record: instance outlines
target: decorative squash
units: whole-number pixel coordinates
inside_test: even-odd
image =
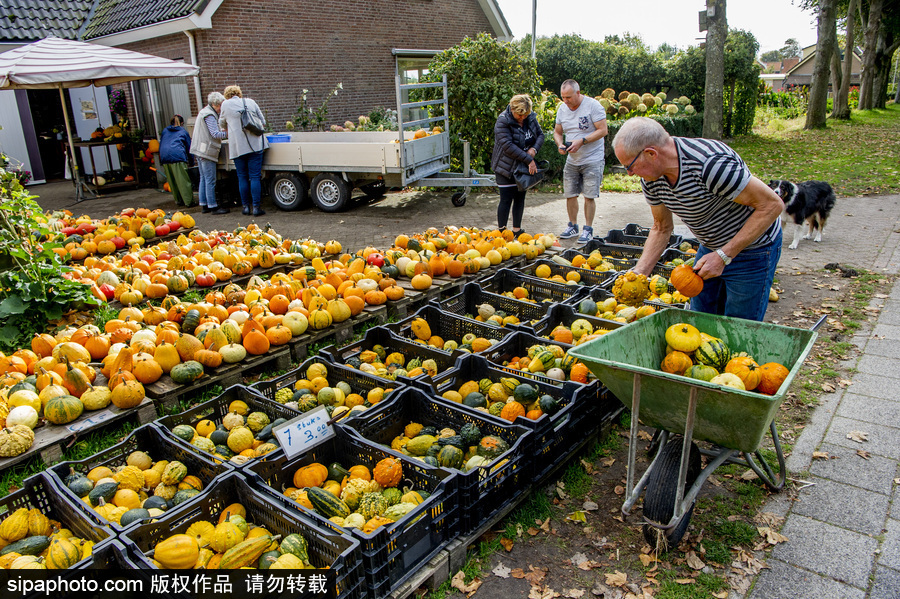
[[[761,373],[758,365],[752,358],[744,356],[740,356],[731,359],[726,365],[724,371],[738,376],[744,384],[745,389],[749,391],[756,389],[760,382],[761,378]]]
[[[690,356],[683,352],[677,350],[668,353],[662,361],[660,368],[663,372],[673,374],[684,375],[688,369],[692,368],[693,362]]]
[[[759,367],[760,379],[755,391],[769,395],[773,395],[777,393],[779,389],[790,373],[790,372],[784,365],[774,362],[770,362],[764,364]]]
[[[176,534],[157,544],[154,551],[153,558],[158,562],[166,569],[192,569],[196,563],[199,556],[199,546],[196,538],[186,534]]]
[[[175,365],[170,371],[170,376],[176,384],[190,384],[194,381],[203,376],[204,372],[203,366],[198,362],[191,359],[180,364]]]
[[[77,398],[71,395],[64,395],[56,397],[50,399],[44,407],[44,416],[51,423],[59,425],[66,424],[75,420],[84,412],[84,404]],[[51,568],[49,561],[47,566]]]
[[[704,280],[687,264],[681,264],[673,269],[669,280],[679,293],[689,298],[694,297],[702,291],[704,284]]]
[[[330,518],[335,516],[344,517],[350,515],[350,509],[343,501],[329,492],[319,487],[311,487],[306,490],[308,499],[317,513],[325,517]]]
[[[135,380],[127,380],[115,387],[112,391],[110,398],[111,402],[117,407],[121,409],[129,409],[137,406],[142,402],[145,397],[145,390],[143,385],[139,382]]]
[[[374,480],[379,483],[382,487],[396,487],[402,478],[402,465],[400,461],[389,457],[383,459],[377,463],[373,471]]]
[[[297,470],[293,476],[293,485],[299,488],[314,487],[319,487],[324,483],[328,476],[328,469],[324,465],[317,463],[312,463]]]
[[[711,366],[722,372],[730,359],[731,352],[722,340],[716,338],[712,338],[702,342],[694,352],[694,358],[699,363]]]
[[[692,353],[699,348],[703,340],[698,329],[692,325],[684,323],[679,323],[671,326],[666,330],[665,337],[666,343],[674,349],[688,354]]]

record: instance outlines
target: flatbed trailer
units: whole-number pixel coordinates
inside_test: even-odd
[[[353,189],[358,188],[370,197],[382,197],[390,187],[457,187],[463,189],[452,196],[454,206],[464,206],[469,188],[496,186],[494,175],[483,175],[470,171],[468,143],[464,142],[463,173],[446,172],[450,167],[450,141],[446,76],[441,83],[402,84],[398,75],[396,81],[399,131],[305,132],[278,133],[279,138],[289,137],[289,141],[271,143],[265,153],[262,166],[264,182],[276,207],[283,210],[295,210],[304,204],[308,194],[318,208],[326,212],[339,212],[349,206]],[[443,98],[414,102],[402,102],[403,91],[440,87]],[[404,121],[404,117],[411,109],[442,105],[444,115]],[[227,151],[223,150],[220,157],[219,171],[234,171],[233,161],[226,159]],[[415,139],[415,130],[421,128],[431,131],[439,122],[442,131]]]

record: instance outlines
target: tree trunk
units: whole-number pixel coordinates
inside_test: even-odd
[[[728,114],[726,122],[728,123],[727,133],[730,138],[734,135],[734,107],[736,88],[736,81],[732,81],[729,87],[729,93]]]
[[[830,63],[831,89],[833,104],[831,117],[834,118],[838,111],[838,104],[837,100],[839,91],[842,86],[842,77],[841,54],[840,48],[837,41],[836,26],[836,18],[830,31],[832,50]]]
[[[873,108],[885,109],[886,105],[886,99],[888,91],[888,86],[890,79],[892,58],[894,53],[900,45],[900,42],[896,42],[887,48],[884,43],[879,43],[879,56],[876,65],[876,72],[873,85]]]
[[[712,8],[715,12],[714,16],[707,19],[708,27],[706,46],[706,72],[704,102],[703,137],[710,139],[722,139],[723,129],[724,89],[724,50],[727,34],[726,7],[726,0],[707,0],[707,9]]]
[[[820,0],[819,7],[817,36],[818,38],[810,91],[805,129],[825,128],[826,124],[827,102],[831,58],[834,51],[834,38],[831,33],[835,25],[835,0]]]
[[[849,97],[849,90],[851,82],[855,40],[855,17],[857,9],[858,0],[850,0],[847,16],[846,29],[846,43],[844,54],[843,71],[840,88],[836,92],[832,117],[838,119],[846,120],[850,118]]]
[[[859,102],[859,109],[864,110],[873,108],[875,92],[873,86],[875,82],[878,35],[881,24],[881,19],[883,7],[883,0],[871,0],[865,26],[864,49]]]

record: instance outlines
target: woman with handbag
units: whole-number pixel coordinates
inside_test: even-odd
[[[227,86],[224,93],[225,100],[220,108],[219,127],[228,132],[229,158],[233,160],[238,179],[239,190],[243,207],[242,214],[247,215],[260,216],[265,214],[261,207],[262,184],[261,179],[263,152],[269,145],[263,133],[265,119],[257,103],[253,99],[243,97],[239,85]]]
[[[533,176],[538,173],[538,166],[534,159],[544,142],[544,134],[532,110],[532,100],[526,93],[513,96],[506,110],[499,115],[494,127],[495,141],[491,162],[491,168],[495,174],[500,197],[497,216],[499,230],[504,231],[512,208],[512,231],[517,236],[524,232],[521,225],[528,185],[523,178],[523,185],[517,184],[516,171]]]

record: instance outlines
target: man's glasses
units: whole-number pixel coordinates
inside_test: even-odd
[[[631,174],[632,168],[633,166],[638,159],[643,154],[646,149],[646,148],[639,152],[629,164],[625,167],[627,172]]]

